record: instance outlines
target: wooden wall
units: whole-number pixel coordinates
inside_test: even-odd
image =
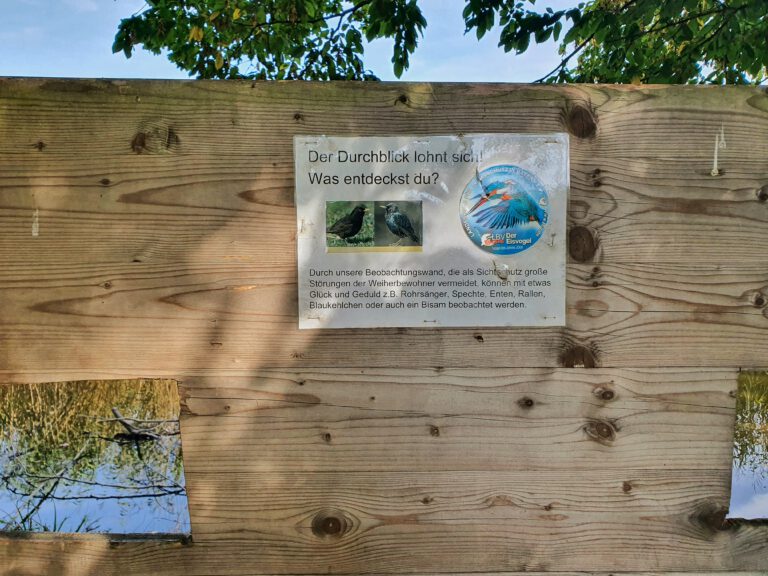
[[[735,386],[739,368],[768,365],[768,96],[759,88],[557,86],[440,84],[151,82],[0,79],[0,383],[96,378],[171,377],[179,380],[183,396],[182,432],[194,543],[118,540],[97,536],[0,538],[0,573],[10,575],[170,575],[543,573],[570,576],[578,574],[757,573],[768,570],[768,524],[721,521],[728,504]],[[569,210],[568,327],[529,329],[416,329],[297,331],[293,134],[373,135],[570,131],[572,185]],[[711,176],[715,137],[722,130],[728,147],[719,153],[721,175]]]

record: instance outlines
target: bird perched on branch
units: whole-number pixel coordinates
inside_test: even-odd
[[[326,229],[326,233],[336,235],[340,238],[345,240],[354,236],[360,232],[365,214],[367,208],[361,204],[354,207],[352,211],[347,215],[339,219]]]
[[[515,190],[514,182],[510,181],[492,183],[486,186],[479,180],[485,192],[476,203],[467,211],[468,215],[473,213],[487,203],[490,204],[475,214],[475,221],[490,229],[501,230],[530,222],[542,224],[543,216],[543,210],[527,192]]]
[[[385,222],[390,232],[399,238],[393,245],[399,245],[406,237],[411,239],[414,243],[419,244],[419,236],[414,230],[413,226],[407,215],[400,212],[397,204],[393,203],[389,203],[381,207],[385,209]]]

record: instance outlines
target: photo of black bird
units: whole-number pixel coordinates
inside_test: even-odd
[[[331,226],[326,229],[326,234],[333,234],[342,239],[346,240],[353,237],[359,233],[362,227],[365,214],[367,209],[362,203],[353,208],[351,212],[335,221]]]
[[[385,222],[387,227],[392,234],[399,238],[393,245],[398,247],[405,238],[410,238],[414,243],[419,244],[419,236],[414,230],[413,226],[408,216],[400,211],[398,205],[394,203],[389,203],[384,206],[380,206],[385,209]]]

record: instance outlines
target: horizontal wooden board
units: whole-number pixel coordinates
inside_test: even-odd
[[[48,160],[43,166],[16,161],[0,177],[0,220],[6,233],[0,241],[0,256],[9,263],[24,263],[34,268],[61,262],[122,264],[150,262],[158,264],[191,260],[205,264],[265,260],[283,266],[294,262],[296,221],[293,203],[294,176],[292,151],[280,156],[264,153],[243,159],[192,156],[176,158],[139,156],[141,163],[124,154],[109,162],[96,158]],[[641,158],[600,160],[593,158],[571,161],[569,228],[584,227],[597,239],[598,250],[588,261],[614,263],[765,264],[768,258],[760,247],[765,241],[765,225],[768,220],[768,167],[743,159],[735,160],[727,173],[715,179],[707,174],[711,167],[692,169],[686,159]],[[38,221],[38,237],[30,234],[36,209]]]
[[[681,568],[680,557],[694,558],[685,569],[732,566],[718,551],[720,541],[734,538],[719,528],[717,513],[728,505],[727,471],[609,471],[597,468],[588,471],[526,472],[322,473],[292,473],[238,474],[214,472],[188,475],[196,543],[237,541],[271,549],[263,558],[264,569],[304,572],[318,565],[329,565],[355,573],[371,571],[396,572],[495,570],[616,570]],[[594,554],[587,542],[599,542],[600,554]],[[762,563],[739,565],[768,566]]]
[[[666,570],[704,574],[712,570],[768,570],[764,548],[768,526],[748,523],[719,526],[710,492],[722,493],[715,485],[720,474],[704,470],[667,478],[632,470],[631,491],[625,493],[622,477],[594,473],[548,482],[537,476],[538,488],[528,492],[532,477],[487,475],[492,485],[458,474],[454,481],[445,474],[415,476],[383,475],[320,475],[208,476],[205,483],[198,479],[200,494],[196,497],[203,510],[196,524],[201,534],[192,545],[164,542],[114,542],[98,537],[0,539],[0,559],[6,574],[121,575],[316,574],[321,566],[325,573],[356,574],[486,573],[588,573],[634,573],[634,566],[643,566],[644,575]],[[231,500],[221,509],[226,518],[212,513],[204,505],[223,500],[222,488],[242,496],[241,505]],[[296,500],[270,498],[269,486],[279,485],[295,490]],[[561,500],[539,500],[549,489],[561,494],[569,483],[569,496]],[[334,519],[340,519],[341,533],[324,534],[323,527],[335,529]],[[433,500],[425,504],[419,490],[428,489]],[[267,486],[266,494],[253,488]]]
[[[0,380],[10,380],[26,370],[122,370],[136,376],[180,375],[188,371],[213,367],[257,370],[268,366],[315,366],[344,364],[352,366],[644,366],[702,366],[768,364],[764,343],[768,333],[768,271],[758,266],[670,265],[571,265],[567,276],[568,329],[528,329],[425,330],[418,329],[298,331],[295,271],[292,267],[253,263],[167,265],[60,264],[43,269],[14,264],[0,270],[0,292],[4,302],[0,325],[5,345],[0,350],[3,367]]]
[[[247,378],[206,377],[186,379],[182,387],[184,451],[187,468],[194,473],[206,471],[235,472],[304,471],[388,472],[472,470],[578,470],[638,468],[657,469],[730,469],[736,372],[725,370],[549,370],[459,369],[453,370],[331,369],[308,372],[260,371]]]
[[[296,133],[329,133],[328,126],[340,135],[465,133],[487,131],[533,132],[567,128],[570,110],[579,105],[592,111],[597,130],[577,152],[616,158],[685,156],[710,161],[715,134],[723,127],[733,157],[763,161],[768,150],[768,97],[758,88],[641,86],[572,86],[411,83],[326,83],[98,81],[3,79],[1,95],[5,116],[11,120],[22,116],[28,121],[6,124],[0,154],[20,154],[33,150],[37,141],[44,141],[48,153],[102,155],[133,150],[131,141],[138,130],[147,134],[142,150],[151,153],[209,153],[227,156],[264,151],[291,153],[287,138]],[[286,140],[275,139],[276,132],[284,129]],[[110,140],[104,147],[97,136]],[[55,116],[56,124],[46,122]]]
[[[208,576],[214,574],[238,576],[275,576],[288,574],[282,570],[271,573],[260,570],[260,549],[241,542],[184,545],[164,542],[118,542],[96,535],[80,535],[69,538],[58,536],[38,535],[28,539],[12,539],[0,537],[0,574],[15,575],[109,576]],[[541,571],[531,563],[531,569],[522,566],[517,570],[457,572],[418,571],[421,576],[524,576],[661,576],[719,576],[723,574],[717,564],[698,570],[690,568],[668,571]],[[738,543],[742,557],[759,568],[730,571],[728,576],[757,576],[765,573],[759,560],[755,561],[754,542],[764,529],[753,526],[741,526],[738,530],[718,533],[714,544],[719,550],[722,546],[721,540]],[[604,550],[602,542],[582,540],[577,546],[583,555],[588,545]],[[377,572],[367,569],[359,574],[379,576],[393,572]],[[328,570],[303,573],[307,576],[329,575]],[[594,551],[592,557],[600,557]]]

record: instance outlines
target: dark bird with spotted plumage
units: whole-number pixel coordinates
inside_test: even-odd
[[[419,235],[416,232],[410,219],[405,213],[401,212],[399,206],[395,203],[389,203],[380,207],[385,209],[385,223],[390,232],[399,239],[394,244],[399,245],[404,239],[408,238],[416,244],[420,243]]]

